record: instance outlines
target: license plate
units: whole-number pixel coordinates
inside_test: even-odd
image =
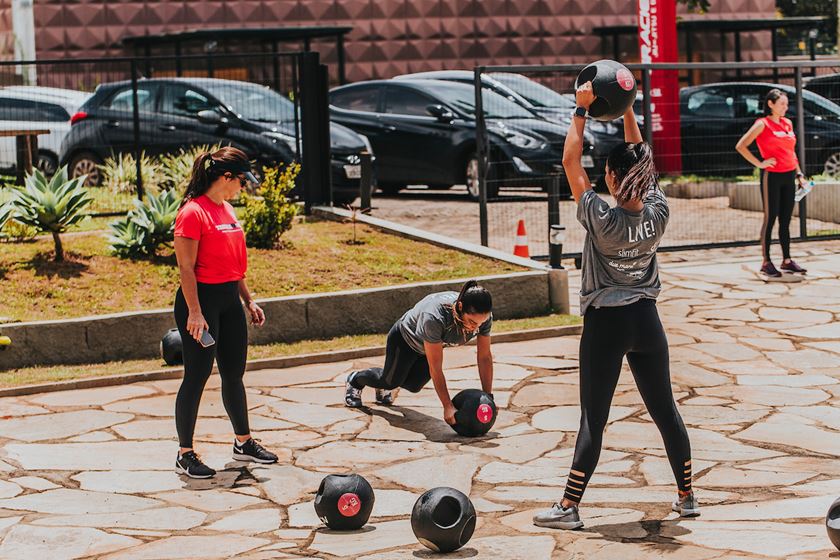
[[[590,155],[583,155],[581,159],[581,163],[583,167],[587,168],[591,168],[594,167],[594,161],[592,156]]]
[[[351,179],[361,179],[361,165],[344,165],[344,169],[346,178]]]

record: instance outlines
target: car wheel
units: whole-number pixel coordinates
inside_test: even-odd
[[[383,194],[391,196],[396,195],[404,186],[397,184],[385,184],[379,183],[378,188]]]
[[[824,164],[823,173],[833,178],[840,178],[840,152],[836,152],[829,155]]]
[[[37,158],[36,167],[45,175],[49,177],[55,174],[58,168],[58,161],[55,156],[47,152],[39,152]]]
[[[477,156],[473,155],[467,160],[465,172],[465,181],[469,197],[475,201],[480,201],[479,163]],[[489,171],[486,180],[488,181],[487,188],[487,199],[496,197],[498,194],[499,186],[494,181]]]
[[[350,205],[357,199],[357,194],[350,192],[333,192],[333,204],[337,206],[343,206]]]
[[[88,175],[84,185],[90,187],[101,185],[102,180],[102,175],[99,166],[102,162],[96,155],[90,152],[80,152],[74,156],[70,161],[69,168],[69,174],[72,179],[84,175]]]

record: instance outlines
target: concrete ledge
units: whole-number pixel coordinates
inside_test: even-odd
[[[825,183],[816,183],[813,189],[806,197],[807,205],[807,218],[832,223],[840,223],[840,183],[827,182]],[[729,207],[736,209],[759,212],[763,211],[759,182],[742,182],[729,185]],[[797,203],[794,207],[794,216],[799,216],[799,206]]]
[[[725,181],[678,182],[674,183],[669,183],[662,181],[661,186],[667,197],[672,198],[692,199],[701,198],[706,198],[723,197],[727,196],[729,187],[732,183]]]
[[[2,334],[10,337],[13,343],[0,353],[0,370],[38,365],[92,363],[120,360],[152,358],[159,355],[159,343],[166,331],[175,326],[172,309],[88,317],[61,321],[39,321],[3,325]],[[254,345],[387,331],[402,314],[424,296],[437,291],[458,290],[467,278],[319,294],[258,299],[269,320],[263,328],[249,327],[249,339]],[[511,319],[543,314],[550,308],[548,270],[535,270],[525,272],[488,276],[478,278],[494,295],[494,315],[500,319]]]
[[[0,398],[42,393],[93,388],[158,380],[177,379],[183,376],[183,368],[165,368],[143,372],[98,377],[6,388],[0,388]],[[273,358],[250,360],[246,366],[246,371],[287,368],[318,363],[330,363],[383,355],[385,351],[384,345],[365,348]],[[492,339],[495,343],[516,342],[552,337],[579,335],[582,331],[582,324],[507,332],[493,335]],[[214,374],[219,372],[214,366]],[[469,345],[475,345],[474,339]]]

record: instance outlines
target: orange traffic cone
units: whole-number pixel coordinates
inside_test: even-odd
[[[530,258],[529,252],[529,248],[524,220],[520,219],[518,223],[516,240],[513,252],[514,255],[519,257]]]

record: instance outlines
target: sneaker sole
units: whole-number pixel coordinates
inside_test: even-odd
[[[364,407],[363,402],[353,403],[351,403],[345,400],[345,406],[349,408],[362,408]]]
[[[216,473],[209,475],[195,475],[191,473],[187,470],[179,466],[176,466],[175,470],[177,474],[181,474],[194,479],[206,479],[214,477]]]
[[[692,518],[700,516],[700,509],[688,509],[672,508],[672,511],[678,513],[681,518]]]
[[[242,454],[235,453],[234,452],[232,456],[234,460],[250,462],[255,462],[263,464],[271,464],[276,463],[279,459],[268,459],[270,460],[256,458],[256,457],[246,455]]]
[[[535,520],[533,523],[536,526],[546,528],[569,530],[575,530],[583,527],[584,525],[583,521],[571,522],[553,522],[549,521],[545,522]]]

